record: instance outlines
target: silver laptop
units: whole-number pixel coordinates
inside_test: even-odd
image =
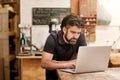
[[[77,58],[76,64],[76,68],[74,69],[62,69],[60,70],[68,72],[73,73],[77,73],[90,72],[103,71],[107,69],[108,67],[109,60],[111,48],[111,46],[83,46],[79,47]]]

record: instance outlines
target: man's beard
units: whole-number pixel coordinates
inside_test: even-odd
[[[74,38],[67,39],[69,38],[67,38],[67,34],[66,32],[65,37],[66,41],[70,44],[75,45],[78,39]]]

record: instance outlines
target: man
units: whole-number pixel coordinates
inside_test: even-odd
[[[65,17],[64,18],[62,21],[61,26],[61,30],[59,31],[55,31],[51,32],[51,33],[48,37],[45,44],[42,55],[41,66],[46,69],[46,80],[58,80],[57,74],[56,73],[56,69],[67,68],[75,68],[75,61],[77,60],[75,60],[78,50],[79,46],[85,46],[87,45],[86,42],[84,34],[81,31],[82,26],[83,28],[82,23],[82,19],[78,16],[74,14],[70,14]]]

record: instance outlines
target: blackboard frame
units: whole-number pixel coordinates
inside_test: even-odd
[[[63,18],[64,17],[69,14],[70,14],[70,8],[40,8],[36,7],[38,8],[34,7],[36,8],[32,8],[32,25],[48,25],[50,22],[51,18],[57,18],[59,22],[57,23],[60,24]]]

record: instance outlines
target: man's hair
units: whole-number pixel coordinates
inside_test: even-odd
[[[82,28],[83,26],[82,17],[81,19],[78,15],[71,13],[73,14],[68,15],[65,17],[63,19],[60,27],[61,27],[62,30],[63,28],[64,27],[69,28],[71,26],[77,26],[78,28]]]

